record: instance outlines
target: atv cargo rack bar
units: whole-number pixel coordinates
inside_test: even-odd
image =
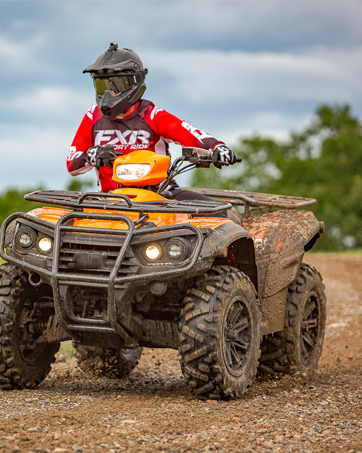
[[[250,212],[250,207],[253,207],[261,209],[266,208],[270,209],[274,208],[295,209],[313,205],[317,202],[316,199],[281,195],[236,191],[231,190],[209,189],[185,188],[185,190],[192,190],[203,194],[210,197],[222,198],[224,202],[228,202],[235,205],[245,206],[245,213]],[[230,197],[230,200],[225,198]]]
[[[92,209],[114,211],[123,211],[155,213],[171,213],[194,214],[211,214],[230,209],[233,205],[229,202],[209,201],[195,201],[160,200],[145,202],[133,202],[131,198],[123,194],[90,192],[86,193],[72,191],[42,190],[25,195],[25,200],[54,205],[68,207],[80,211],[84,209]]]

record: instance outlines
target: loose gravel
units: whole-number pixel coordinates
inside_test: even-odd
[[[61,355],[47,379],[35,390],[0,392],[0,452],[96,453],[101,452],[205,452],[339,452],[362,453],[362,278],[362,256],[332,255],[309,255],[305,261],[316,266],[324,278],[328,303],[328,317],[326,338],[319,369],[313,376],[297,374],[289,376],[258,376],[253,386],[242,399],[230,402],[200,401],[189,395],[181,374],[176,350],[145,350],[139,365],[128,379],[118,380],[92,376],[79,369],[74,358],[65,360]]]

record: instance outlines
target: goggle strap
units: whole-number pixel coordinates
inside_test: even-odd
[[[134,83],[137,83],[142,81],[145,80],[145,77],[148,71],[147,72],[147,68],[145,71],[142,71],[130,77],[134,80]]]

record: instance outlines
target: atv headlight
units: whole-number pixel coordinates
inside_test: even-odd
[[[166,253],[170,259],[175,260],[182,260],[186,258],[191,250],[191,244],[187,239],[181,238],[171,238],[167,243],[165,249],[166,249]]]
[[[121,164],[116,167],[116,175],[118,179],[125,181],[129,181],[141,179],[149,173],[151,168],[151,164]]]
[[[21,228],[17,233],[15,238],[15,242],[18,247],[27,249],[33,246],[36,240],[36,235],[35,231],[29,228]]]
[[[53,247],[53,243],[51,239],[47,237],[43,237],[38,241],[37,246],[38,250],[43,253],[49,253],[51,252]]]
[[[162,251],[161,247],[157,244],[150,244],[144,248],[144,254],[147,259],[151,261],[154,261],[158,259],[162,256]]]

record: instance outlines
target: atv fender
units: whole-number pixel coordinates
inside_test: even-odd
[[[251,234],[244,228],[236,223],[230,222],[216,227],[204,241],[200,256],[201,260],[209,260],[214,264],[231,266],[236,267],[250,278],[257,291],[258,289],[258,277],[253,240]]]
[[[243,227],[251,234],[254,242],[258,272],[259,294],[263,319],[262,330],[264,335],[273,332],[283,330],[288,287],[296,278],[305,252],[311,248],[323,230],[323,223],[319,222],[311,211],[300,210],[278,210],[255,216],[245,216],[243,220]]]

